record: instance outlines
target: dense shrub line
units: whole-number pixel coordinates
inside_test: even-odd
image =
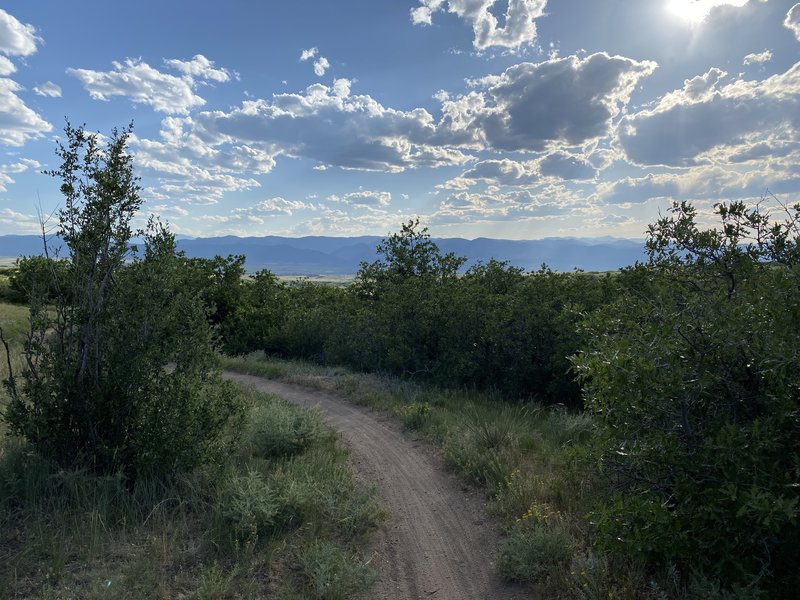
[[[200,280],[211,283],[205,293],[217,314],[227,315],[219,324],[223,347],[229,354],[245,354],[256,350],[283,357],[301,358],[324,364],[346,365],[356,370],[397,375],[444,385],[494,389],[509,398],[535,398],[546,403],[563,403],[576,408],[580,406],[580,390],[567,359],[579,349],[582,337],[576,326],[581,314],[608,302],[616,293],[615,276],[578,273],[556,273],[544,268],[532,274],[495,260],[458,272],[465,259],[442,254],[418,223],[411,221],[377,248],[381,258],[372,264],[363,264],[354,282],[345,288],[304,282],[283,283],[266,271],[244,280],[240,257],[191,262],[198,270]]]

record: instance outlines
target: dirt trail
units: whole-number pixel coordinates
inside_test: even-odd
[[[377,486],[383,502],[391,512],[389,523],[379,531],[375,552],[380,563],[380,578],[368,597],[397,600],[469,600],[473,599],[510,600],[532,597],[524,590],[504,584],[494,573],[491,563],[499,539],[486,518],[482,498],[462,488],[456,477],[445,472],[442,459],[429,450],[404,437],[395,424],[369,409],[350,404],[333,394],[243,374],[225,372],[223,377],[251,385],[262,391],[273,393],[306,408],[317,406],[322,409],[329,424],[340,432],[352,449],[352,463],[360,481]]]

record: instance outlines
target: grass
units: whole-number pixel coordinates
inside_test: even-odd
[[[581,458],[592,427],[591,417],[569,412],[563,408],[505,402],[494,395],[467,390],[447,390],[420,385],[401,379],[354,373],[342,368],[316,366],[302,362],[270,359],[259,352],[245,357],[221,359],[223,368],[296,383],[341,394],[356,403],[372,407],[395,416],[409,436],[427,440],[441,449],[449,466],[467,480],[485,489],[489,497],[488,508],[499,520],[507,535],[497,561],[498,572],[508,579],[539,584],[548,597],[584,597],[570,592],[569,570],[574,557],[588,555],[589,527],[585,516],[591,506],[594,483]],[[616,589],[603,584],[605,598]],[[558,518],[540,518],[555,514]]]
[[[168,481],[140,480],[133,485],[120,476],[99,477],[82,471],[61,470],[35,454],[22,440],[7,436],[0,437],[0,599],[11,598],[294,598],[345,598],[364,591],[376,577],[369,560],[361,551],[369,534],[385,516],[372,490],[357,485],[347,464],[348,451],[315,412],[307,412],[278,398],[241,386],[235,389],[248,407],[247,425],[236,437],[235,451],[213,464]],[[0,317],[10,332],[24,312],[0,304]]]

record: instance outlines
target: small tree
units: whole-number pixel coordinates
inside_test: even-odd
[[[211,334],[201,300],[187,291],[187,273],[175,253],[175,238],[156,221],[150,220],[145,231],[133,231],[132,222],[141,205],[140,188],[126,146],[132,129],[114,130],[104,148],[97,136],[66,124],[66,143],[58,143],[57,155],[63,160],[59,169],[46,173],[61,179],[65,204],[58,214],[58,232],[68,247],[67,277],[62,274],[48,286],[50,297],[35,294],[31,299],[31,326],[25,349],[27,366],[20,387],[12,373],[7,383],[12,398],[5,416],[12,432],[23,435],[38,451],[63,465],[86,467],[100,473],[123,472],[132,478],[144,474],[166,474],[191,467],[211,457],[225,423],[237,412],[213,368],[214,358]],[[144,237],[144,253],[130,252],[134,234]],[[176,366],[170,373],[166,368],[170,362]]]

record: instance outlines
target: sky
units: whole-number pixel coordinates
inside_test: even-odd
[[[221,235],[385,235],[415,216],[437,237],[532,239],[557,236],[642,238],[647,227],[675,201],[692,201],[706,220],[716,202],[739,200],[754,203],[767,194],[791,205],[800,200],[800,3],[777,0],[347,0],[206,1],[6,0],[0,7],[0,234],[36,233],[60,206],[59,182],[41,172],[60,166],[54,150],[67,121],[103,135],[133,122],[130,144],[144,200],[142,217],[158,214],[179,235],[206,237]]]

